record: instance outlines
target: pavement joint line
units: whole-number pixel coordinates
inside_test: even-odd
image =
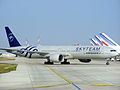
[[[60,77],[66,81],[70,84],[77,88],[79,90],[83,90],[71,81],[66,78],[60,74],[58,73],[53,69],[49,66],[47,66],[50,70]]]
[[[33,87],[36,88],[46,88],[53,87],[57,87],[62,86],[69,85],[69,83],[65,84],[54,85],[44,86]]]

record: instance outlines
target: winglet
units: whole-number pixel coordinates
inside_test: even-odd
[[[5,27],[6,32],[8,40],[10,47],[14,47],[21,46],[19,42],[18,41],[9,28],[10,27]]]

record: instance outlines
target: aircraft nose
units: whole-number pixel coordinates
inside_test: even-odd
[[[113,52],[115,53],[111,53],[111,57],[114,57],[120,55],[118,52]]]
[[[116,52],[113,54],[116,56],[120,55],[120,53]]]
[[[120,53],[116,50],[110,50],[111,54],[113,57],[116,56],[120,55]]]
[[[120,56],[120,53],[117,54]]]

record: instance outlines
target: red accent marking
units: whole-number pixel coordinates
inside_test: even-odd
[[[74,44],[74,46],[80,46],[80,44]]]
[[[100,41],[106,46],[110,46],[108,44],[103,41]]]
[[[97,46],[101,46],[98,44],[97,42]]]

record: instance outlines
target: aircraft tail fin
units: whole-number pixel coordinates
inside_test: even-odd
[[[92,39],[90,39],[90,41],[91,45],[96,46],[100,46],[100,45],[96,40]]]
[[[101,41],[100,37],[99,37],[96,35],[94,36],[97,41],[99,42],[100,46],[104,46],[102,42]]]
[[[97,40],[97,41],[101,42],[102,46],[109,46],[111,45],[107,42],[105,42],[107,41],[102,38],[96,35],[95,37]]]
[[[19,42],[18,41],[9,28],[10,27],[5,27],[6,32],[8,40],[10,47],[14,47],[21,46]]]
[[[107,41],[110,45],[115,46],[119,46],[117,43],[104,33],[100,33],[99,35],[102,36],[100,37]]]

